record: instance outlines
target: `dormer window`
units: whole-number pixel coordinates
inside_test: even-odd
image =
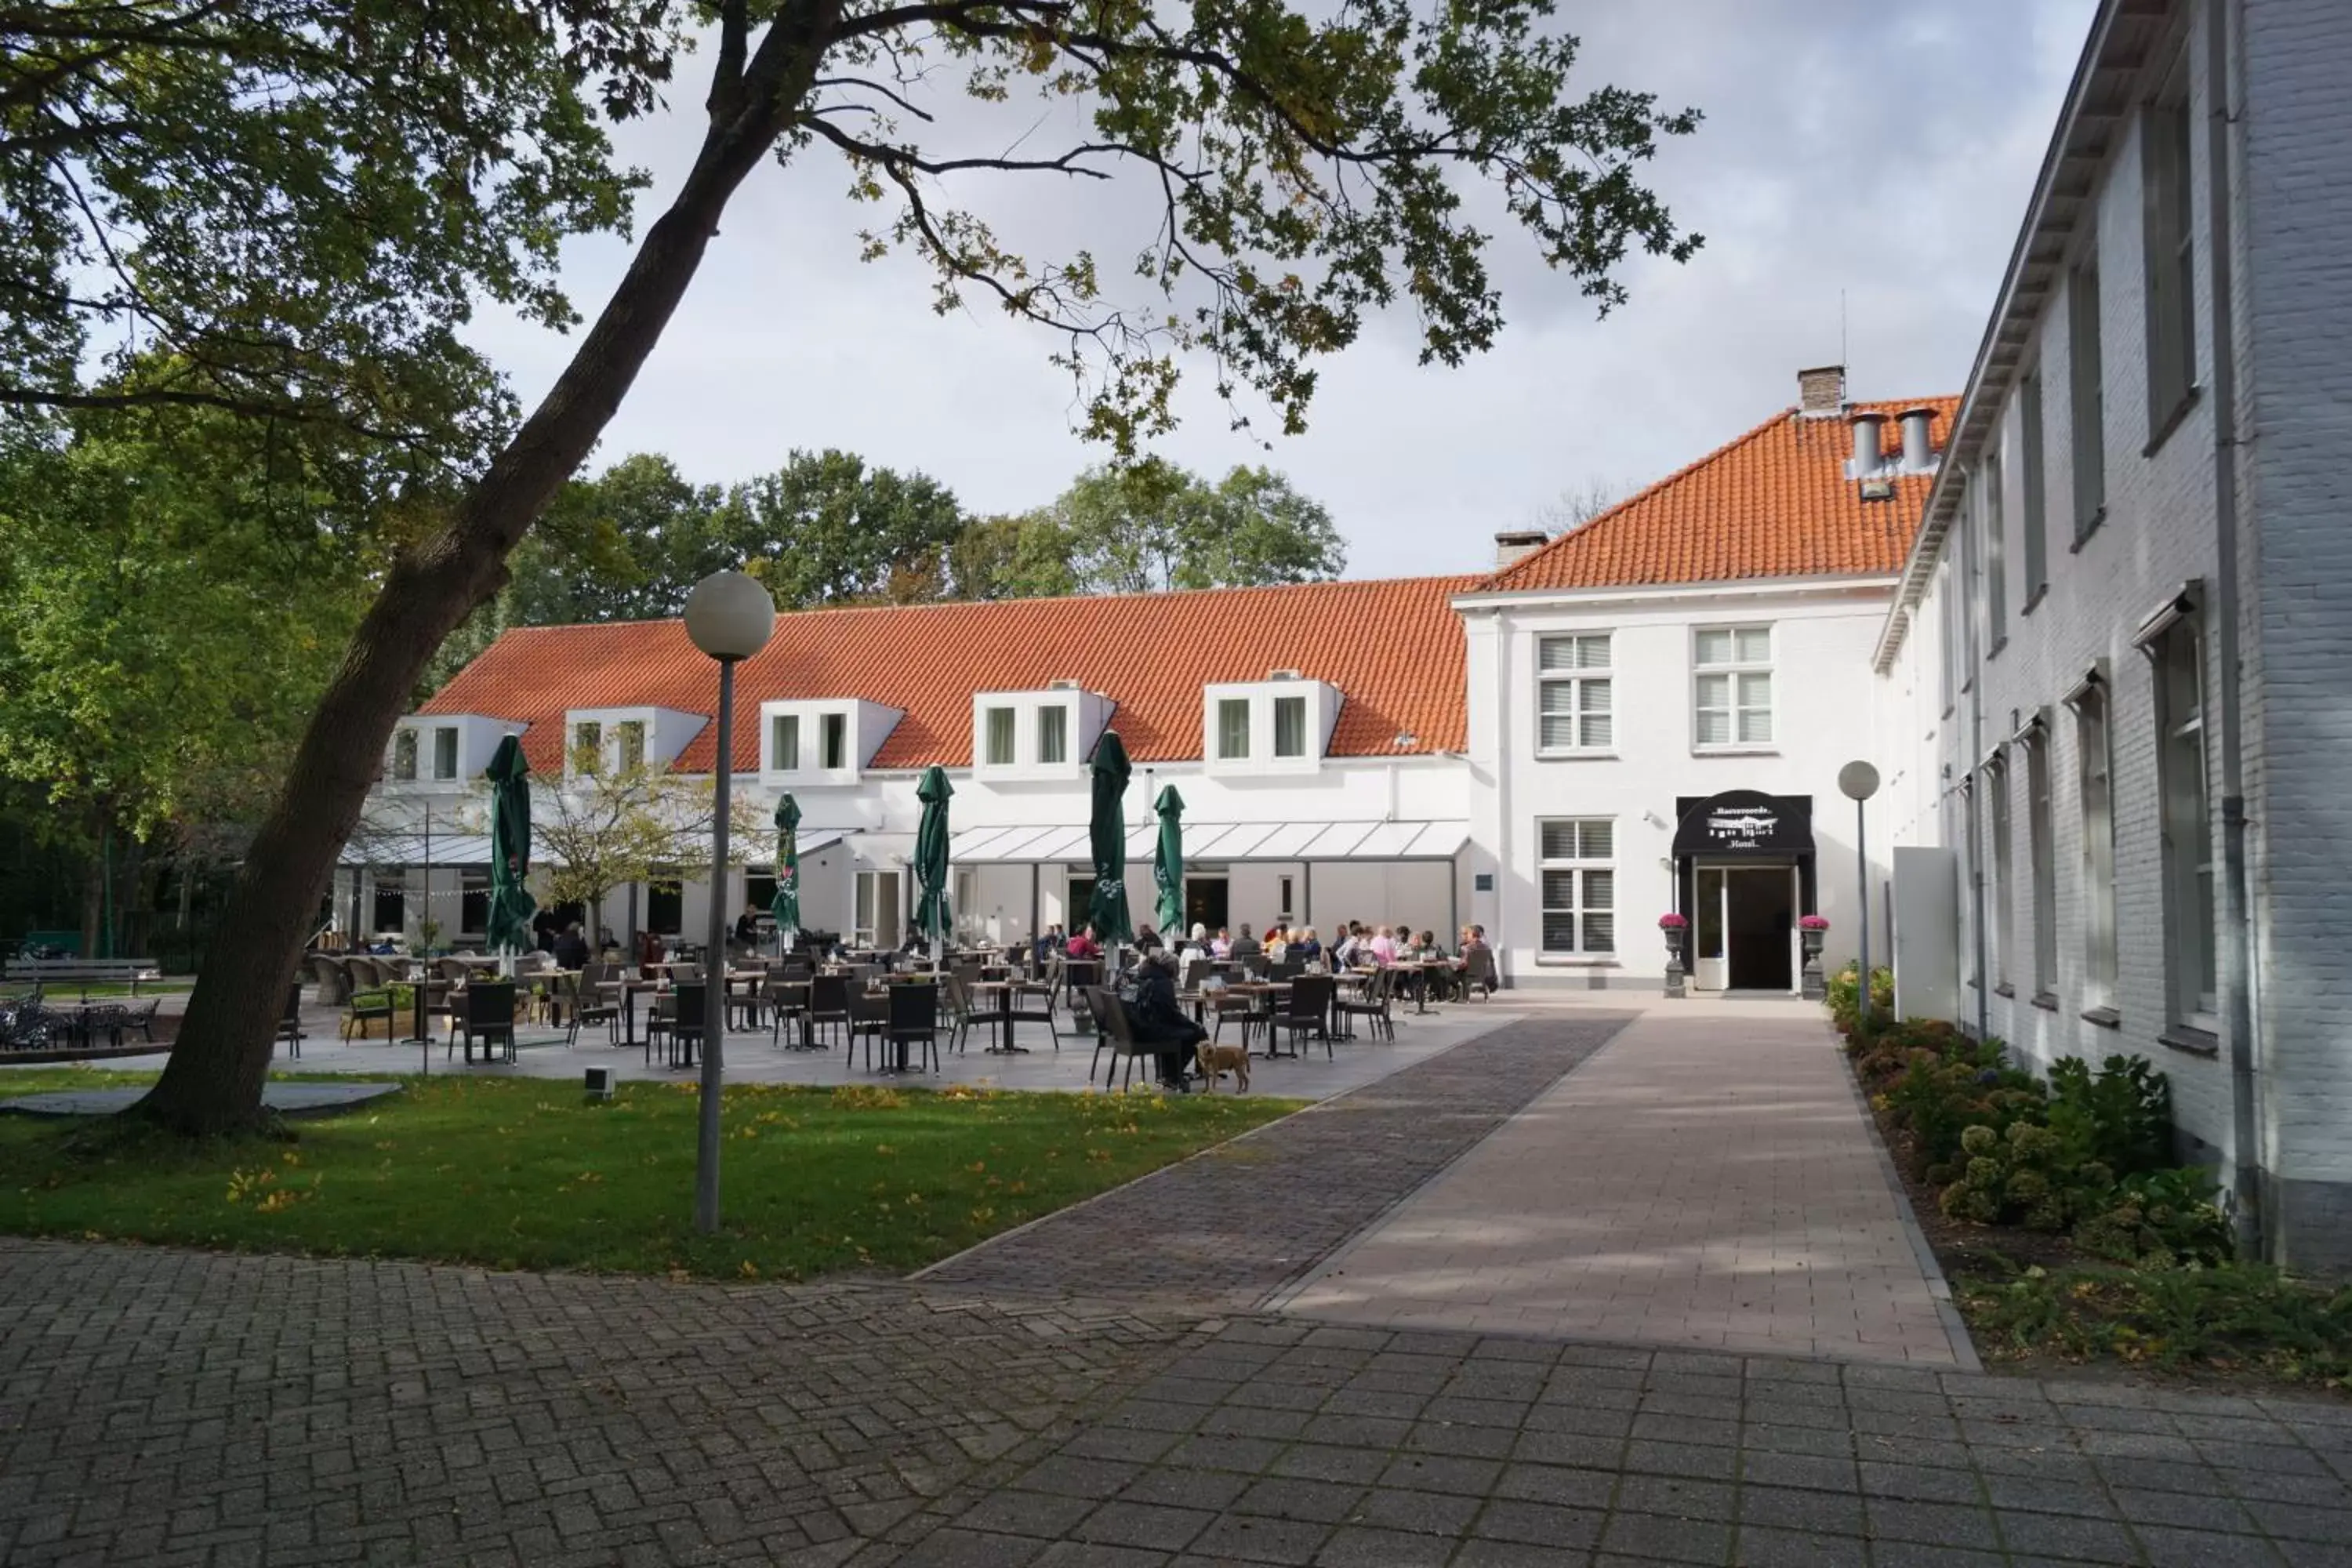
[[[1279,773],[1310,772],[1318,767],[1337,721],[1342,695],[1328,682],[1302,678],[1293,671],[1280,670],[1265,681],[1215,685],[1204,689],[1203,754],[1211,772]]]
[[[761,706],[761,772],[772,783],[787,785],[847,784],[856,783],[864,768],[872,766],[902,711],[856,699],[822,700],[790,699],[768,700]]]
[[[438,726],[433,731],[432,778],[437,782],[454,781],[458,777],[459,731],[456,726]]]
[[[637,771],[645,766],[646,756],[646,724],[641,720],[622,721],[616,727],[619,768],[625,773]]]
[[[419,752],[417,731],[411,728],[401,728],[394,732],[390,775],[396,782],[413,782],[417,778]]]
[[[842,713],[828,713],[821,717],[821,766],[829,771],[844,769],[850,765],[848,758],[848,716]]]
[[[1108,722],[1113,706],[1106,697],[1059,681],[1045,689],[975,692],[972,700],[972,768],[975,777],[1009,784],[1068,780],[1076,775],[1076,766]]]
[[[984,762],[989,767],[1009,767],[1015,763],[1016,710],[1009,706],[990,707],[984,712]]]
[[[769,764],[772,771],[798,772],[801,768],[801,718],[795,714],[779,714],[771,718],[770,754]]]
[[[640,706],[571,710],[566,714],[566,770],[573,777],[588,777],[610,773],[626,774],[673,765],[682,750],[709,721],[708,716],[656,707]]]
[[[603,726],[600,721],[590,721],[575,723],[572,727],[572,734],[571,761],[576,773],[592,775],[601,771],[604,752]]]
[[[1066,765],[1069,759],[1068,735],[1069,728],[1069,710],[1066,705],[1056,704],[1040,708],[1038,714],[1038,762],[1045,765]]]

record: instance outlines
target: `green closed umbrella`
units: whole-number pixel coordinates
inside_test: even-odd
[[[1157,914],[1160,934],[1171,941],[1181,927],[1183,915],[1183,859],[1181,818],[1184,804],[1174,784],[1163,787],[1153,805],[1160,822],[1154,861],[1154,877],[1158,890]]]
[[[529,767],[517,736],[503,737],[486,774],[492,785],[490,806],[491,848],[490,884],[486,935],[490,951],[520,952],[533,946],[530,922],[538,906],[525,887],[530,847],[530,807],[528,780]]]
[[[943,950],[944,936],[951,930],[952,920],[948,891],[949,862],[949,803],[953,792],[943,768],[934,764],[924,772],[916,794],[922,805],[915,846],[915,870],[919,889],[916,917],[918,927],[930,937],[935,966]]]
[[[1090,763],[1091,786],[1090,842],[1094,878],[1087,919],[1102,943],[1114,947],[1130,941],[1133,935],[1125,888],[1125,837],[1123,798],[1132,770],[1118,732],[1107,730],[1098,742]]]
[[[778,835],[775,888],[770,910],[782,942],[797,931],[800,924],[800,901],[797,830],[802,815],[793,795],[788,791],[780,796],[773,820]]]

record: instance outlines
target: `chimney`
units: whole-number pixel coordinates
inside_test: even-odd
[[[1798,374],[1800,392],[1800,412],[1802,416],[1816,417],[1834,416],[1843,412],[1845,391],[1845,373],[1843,364],[1801,370]]]
[[[1871,478],[1878,473],[1883,464],[1882,430],[1885,416],[1874,412],[1857,413],[1853,418],[1853,454],[1848,477],[1858,479]]]
[[[1930,437],[1933,410],[1927,408],[1906,409],[1899,416],[1903,448],[1903,467],[1907,473],[1922,473],[1933,470],[1937,461]]]
[[[1496,570],[1507,568],[1548,543],[1549,535],[1541,531],[1514,531],[1498,532],[1494,535]]]

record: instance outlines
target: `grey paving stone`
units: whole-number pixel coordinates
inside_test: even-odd
[[[2005,1546],[2013,1555],[2105,1563],[2129,1563],[2137,1561],[2138,1553],[2131,1534],[2120,1524],[2110,1521],[2051,1514],[2024,1514],[2001,1511],[1995,1516]]]
[[[2000,1544],[1990,1510],[1947,1504],[1871,1498],[1864,1501],[1870,1533],[1876,1538],[1992,1551],[2000,1550]]]
[[[1507,1465],[1492,1489],[1494,1497],[1584,1508],[1607,1508],[1619,1483],[1615,1475],[1594,1469],[1514,1462]]]
[[[2045,1512],[2107,1519],[2118,1517],[2118,1509],[2105,1489],[2079,1483],[2046,1479],[2032,1476],[1997,1474],[1981,1478],[1986,1496],[1997,1510]]]
[[[1485,1503],[1479,1495],[1381,1489],[1367,1493],[1352,1521],[1390,1530],[1454,1538],[1465,1533]]]
[[[1675,1479],[1632,1475],[1622,1478],[1615,1495],[1615,1506],[1620,1509],[1678,1518],[1728,1521],[1733,1518],[1734,1489],[1730,1485]]]
[[[1455,1551],[1455,1542],[1450,1538],[1348,1525],[1335,1531],[1318,1551],[1313,1561],[1317,1568],[1444,1568]]]
[[[1605,1553],[1679,1563],[1723,1563],[1731,1549],[1732,1527],[1725,1522],[1619,1510],[1610,1515],[1601,1545]]]
[[[1194,1552],[1218,1561],[1297,1564],[1310,1563],[1334,1531],[1328,1524],[1295,1521],[1228,1515],[1216,1521],[1194,1542]]]
[[[1490,1493],[1503,1468],[1499,1461],[1457,1456],[1404,1454],[1395,1457],[1378,1482],[1383,1488],[1399,1488],[1479,1496]]]
[[[1741,1526],[1730,1559],[1736,1568],[1867,1568],[1867,1548],[1860,1537],[1811,1534],[1758,1526]]]
[[[2162,1526],[2141,1525],[2134,1532],[2151,1568],[2273,1568],[2284,1561],[2267,1542],[2243,1533],[2219,1533]]]
[[[1865,1528],[1864,1508],[1859,1497],[1767,1486],[1743,1485],[1738,1491],[1738,1517],[1743,1525],[1751,1523],[1791,1531],[1859,1536]]]
[[[1118,1494],[1122,1500],[1206,1511],[1221,1510],[1232,1505],[1253,1483],[1246,1474],[1178,1466],[1155,1468],[1134,1480]]]
[[[1286,1447],[1267,1468],[1267,1473],[1339,1482],[1369,1483],[1378,1479],[1392,1458],[1386,1450],[1302,1443]]]
[[[1475,1537],[1561,1548],[1590,1548],[1597,1542],[1606,1516],[1598,1510],[1572,1509],[1509,1500],[1497,1500],[1487,1504],[1470,1527]]]
[[[1728,1445],[1695,1445],[1635,1439],[1627,1445],[1622,1463],[1628,1470],[1702,1479],[1730,1480],[1738,1468],[1738,1450]]]
[[[1073,1532],[1076,1538],[1087,1541],[1172,1552],[1187,1548],[1218,1516],[1207,1510],[1181,1509],[1114,1500],[1098,1507]]]
[[[1230,1507],[1234,1513],[1328,1523],[1338,1523],[1350,1516],[1366,1494],[1363,1487],[1297,1478],[1273,1477],[1255,1481]]]

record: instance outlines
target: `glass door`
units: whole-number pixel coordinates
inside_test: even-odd
[[[1727,874],[1721,867],[1700,867],[1695,872],[1696,893],[1693,912],[1693,984],[1699,990],[1722,990],[1727,987]]]

